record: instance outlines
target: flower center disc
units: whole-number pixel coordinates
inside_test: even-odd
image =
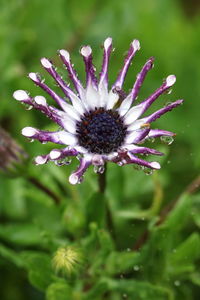
[[[81,121],[77,123],[77,130],[76,130],[79,143],[80,146],[82,146],[92,153],[105,154],[111,153],[111,152],[115,151],[123,144],[126,133],[126,126],[124,126],[122,118],[119,116],[118,112],[111,110],[106,110],[103,108],[97,108],[93,111],[88,112],[90,113],[85,113],[81,119]]]

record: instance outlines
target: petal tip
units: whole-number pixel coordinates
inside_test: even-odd
[[[90,46],[83,46],[80,51],[83,56],[86,57],[90,56],[92,52],[92,50]]]
[[[16,90],[13,94],[13,98],[18,101],[20,101],[27,100],[29,97],[28,93],[26,91],[22,90]]]
[[[110,37],[108,37],[104,42],[104,47],[106,50],[111,46],[112,42],[112,38]]]
[[[61,49],[60,51],[59,49],[59,54],[65,58],[65,60],[69,62],[70,60],[70,56],[68,51],[63,49]]]
[[[73,174],[71,174],[69,178],[69,180],[70,184],[74,185],[78,183],[79,179],[79,177],[77,175]]]
[[[169,87],[173,85],[176,81],[176,76],[174,75],[169,75],[166,79],[166,83],[167,87]]]
[[[132,45],[135,51],[140,50],[140,44],[139,40],[135,39],[134,41],[133,39]]]
[[[35,128],[31,127],[27,127],[23,128],[21,132],[23,136],[24,135],[26,137],[31,137],[35,135],[37,131],[36,130]]]
[[[36,104],[44,106],[46,106],[47,103],[45,97],[41,96],[38,96],[34,97],[34,99],[36,103]]]
[[[160,169],[161,167],[159,163],[157,162],[151,162],[150,164],[153,169]]]
[[[46,68],[51,68],[52,67],[52,63],[46,58],[43,58],[40,60],[43,67]]]

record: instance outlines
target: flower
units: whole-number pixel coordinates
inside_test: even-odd
[[[132,106],[138,95],[141,86],[148,72],[153,66],[154,58],[152,57],[147,61],[137,76],[132,89],[127,96],[122,89],[123,83],[127,72],[132,60],[136,53],[140,48],[140,44],[138,40],[133,40],[124,61],[123,66],[110,90],[108,88],[108,67],[110,55],[112,51],[112,40],[110,37],[105,40],[104,45],[103,61],[99,79],[97,80],[95,69],[92,60],[92,50],[90,46],[83,46],[80,51],[84,61],[86,72],[86,88],[82,85],[71,62],[69,53],[65,50],[60,50],[59,55],[67,70],[70,78],[74,85],[76,92],[74,92],[58,73],[50,60],[42,57],[41,62],[43,67],[53,78],[64,94],[70,100],[67,101],[46,85],[38,73],[29,73],[28,77],[38,86],[46,92],[58,105],[60,109],[48,105],[46,99],[42,96],[37,96],[33,98],[24,90],[16,90],[13,95],[15,99],[42,112],[62,128],[54,132],[44,131],[30,127],[25,127],[22,131],[23,135],[31,139],[36,139],[43,143],[49,142],[64,145],[64,149],[55,149],[46,155],[37,156],[35,159],[36,164],[44,164],[51,160],[59,164],[69,163],[67,159],[70,156],[75,156],[80,160],[80,164],[77,170],[73,172],[69,178],[69,182],[72,184],[80,183],[86,170],[90,165],[94,165],[95,172],[103,173],[105,162],[110,161],[116,163],[121,166],[128,164],[136,164],[146,168],[155,169],[161,169],[158,162],[149,162],[138,157],[137,154],[142,154],[163,155],[159,151],[139,145],[146,140],[150,138],[163,137],[171,137],[175,135],[174,133],[159,129],[151,129],[151,123],[164,114],[182,103],[184,100],[178,100],[169,104],[155,112],[145,117],[141,117],[155,100],[162,94],[169,90],[176,80],[175,75],[169,75],[157,90],[151,95],[139,104]]]

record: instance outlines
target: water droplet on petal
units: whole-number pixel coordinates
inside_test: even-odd
[[[173,143],[174,139],[172,136],[161,136],[161,138],[160,138],[162,142],[168,145],[171,145]]]
[[[97,166],[99,165],[95,165],[94,168],[94,172],[96,173],[103,174],[105,170],[105,167],[103,165]]]

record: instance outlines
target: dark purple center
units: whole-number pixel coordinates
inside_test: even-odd
[[[123,123],[122,119],[116,111],[110,110],[106,110],[103,108],[99,108],[84,114],[80,122],[77,123],[77,130],[76,130],[79,143],[80,146],[82,146],[92,153],[105,154],[111,153],[111,152],[115,151],[123,144],[126,133],[126,127]]]

